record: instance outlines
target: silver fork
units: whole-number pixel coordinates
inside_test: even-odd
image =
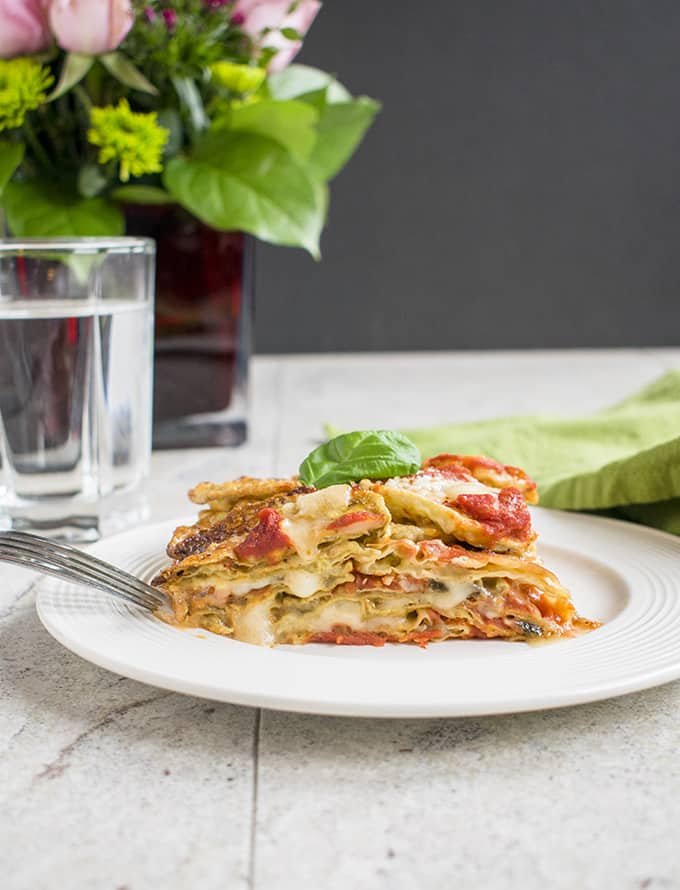
[[[167,599],[162,592],[128,573],[88,553],[66,544],[60,543],[32,534],[14,531],[0,532],[0,562],[7,562],[60,578],[75,583],[93,587],[149,610],[153,610],[167,604]]]

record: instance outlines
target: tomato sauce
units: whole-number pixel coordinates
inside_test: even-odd
[[[507,537],[511,537],[524,541],[529,539],[531,532],[531,518],[522,494],[516,488],[504,488],[497,494],[460,494],[452,504],[471,518],[481,523],[492,538],[497,539]]]
[[[307,642],[314,643],[332,643],[338,645],[369,645],[381,647],[385,645],[386,639],[378,634],[369,632],[353,631],[348,629],[346,630],[337,630],[313,633],[307,640]]]
[[[263,508],[258,515],[258,523],[247,536],[235,549],[236,555],[241,559],[254,562],[263,561],[274,563],[278,561],[283,553],[292,548],[293,544],[281,529],[281,515],[277,510],[270,508]]]
[[[479,552],[472,552],[458,545],[447,545],[438,540],[422,541],[418,546],[418,553],[423,555],[427,559],[432,559],[440,563],[450,562],[462,557],[469,558],[472,556],[480,556]]]
[[[355,524],[375,523],[376,527],[383,524],[384,519],[381,515],[366,511],[353,511],[345,514],[332,521],[326,528],[330,530],[342,529]]]

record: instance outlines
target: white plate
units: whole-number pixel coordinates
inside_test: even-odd
[[[580,614],[604,622],[603,627],[582,637],[542,646],[490,641],[448,641],[423,648],[390,644],[383,648],[318,645],[265,649],[201,631],[174,629],[145,612],[99,592],[48,579],[41,583],[37,601],[38,614],[48,631],[67,648],[102,667],[152,685],[217,700],[269,708],[338,715],[385,717],[465,716],[544,709],[603,699],[665,683],[680,676],[680,539],[632,524],[578,514],[535,510],[540,555],[568,587]],[[94,553],[149,580],[165,562],[164,548],[178,522],[166,522],[111,537],[92,547]]]

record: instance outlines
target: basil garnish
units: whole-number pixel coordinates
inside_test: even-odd
[[[405,436],[397,432],[368,430],[352,432],[337,436],[312,451],[300,465],[299,475],[303,484],[319,488],[366,479],[383,479],[395,476],[409,475],[418,471],[421,464],[421,456],[415,444]]]

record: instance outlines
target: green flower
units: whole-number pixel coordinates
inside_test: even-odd
[[[224,61],[214,63],[209,67],[215,82],[231,91],[242,95],[255,92],[262,84],[266,77],[266,71],[261,68]]]
[[[124,182],[128,181],[131,175],[136,177],[146,174],[156,173],[162,171],[162,153],[170,132],[158,124],[156,112],[138,113],[131,111],[127,99],[121,99],[117,106],[96,107],[91,110],[91,127],[86,135],[90,143],[99,147],[98,161],[101,165],[113,161],[119,162],[119,179]]]
[[[22,57],[9,60],[0,60],[0,131],[20,127],[24,122],[27,113],[37,108],[45,99],[46,95],[54,80],[49,70],[31,59]]]

